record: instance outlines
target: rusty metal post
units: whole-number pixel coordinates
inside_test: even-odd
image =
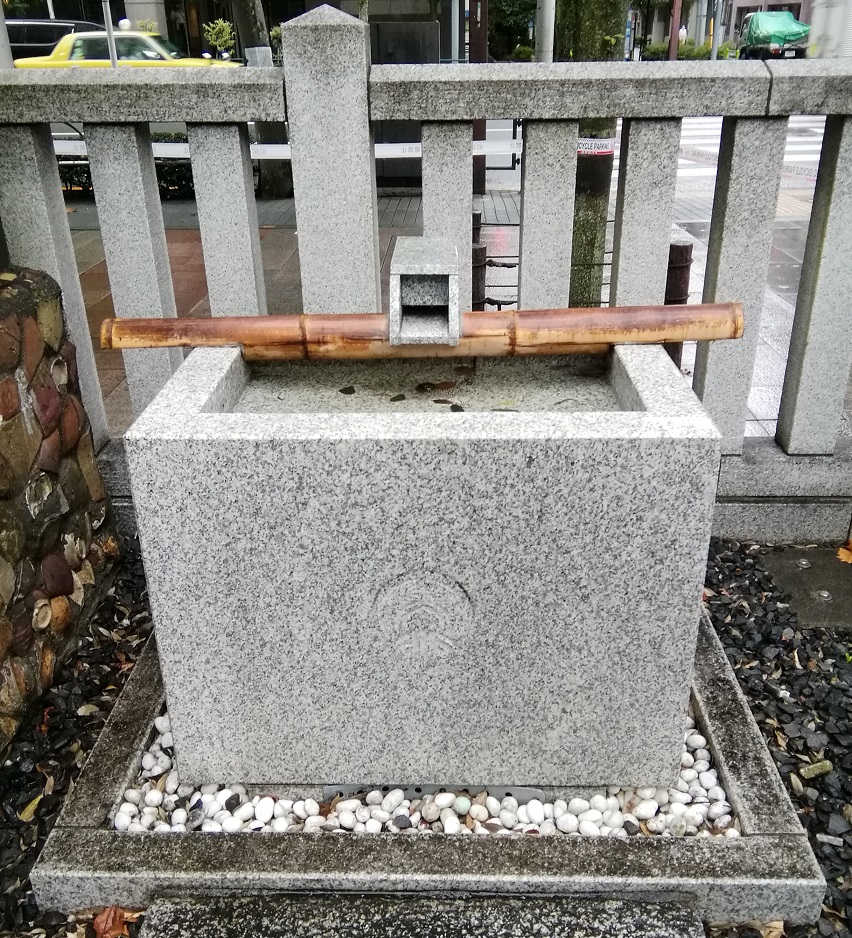
[[[672,242],[670,246],[665,294],[664,305],[684,305],[688,302],[693,246],[692,242]],[[665,349],[679,369],[682,361],[682,343],[664,343]]]

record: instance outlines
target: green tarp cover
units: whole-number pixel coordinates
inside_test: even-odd
[[[773,44],[782,45],[795,43],[807,37],[811,27],[796,20],[792,13],[787,10],[777,12],[756,12],[751,17],[746,38],[746,44],[750,45],[763,46]]]

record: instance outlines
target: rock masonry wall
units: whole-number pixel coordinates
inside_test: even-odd
[[[111,522],[105,489],[97,466],[92,436],[80,397],[74,347],[65,334],[59,286],[45,273],[15,266],[0,273],[0,746],[12,736],[29,703],[52,683],[55,667],[72,648],[77,625],[85,619],[87,600],[96,593],[120,550]]]

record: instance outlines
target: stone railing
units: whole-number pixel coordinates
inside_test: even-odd
[[[61,282],[72,338],[78,346],[85,402],[98,438],[106,433],[80,287],[48,127],[50,120],[83,122],[116,314],[175,316],[175,305],[147,121],[186,121],[212,315],[267,312],[246,124],[248,120],[289,120],[304,310],[312,312],[366,312],[381,309],[379,242],[371,120],[421,120],[424,234],[455,241],[462,257],[471,253],[471,147],[473,119],[523,118],[524,150],[518,305],[526,309],[568,305],[578,121],[589,116],[623,118],[610,300],[616,304],[663,303],[682,117],[721,114],[723,125],[704,291],[704,301],[742,301],[747,326],[743,341],[706,343],[698,348],[694,386],[724,436],[723,453],[738,458],[742,454],[748,395],[754,366],[789,114],[828,115],[776,438],[779,456],[829,457],[832,473],[837,471],[838,434],[852,362],[852,255],[847,248],[852,215],[852,133],[852,64],[841,61],[428,65],[369,66],[367,28],[357,20],[324,6],[291,22],[283,29],[284,70],[138,69],[0,72],[0,195],[0,213],[13,262],[45,269]],[[139,414],[184,358],[173,350],[124,352],[133,408]],[[828,476],[823,493],[835,506],[826,534],[835,538],[852,511],[852,486]],[[803,494],[800,481],[765,485],[778,511]],[[461,264],[460,308],[470,308],[470,268]]]

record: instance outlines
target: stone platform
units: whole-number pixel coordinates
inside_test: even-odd
[[[105,728],[31,875],[40,908],[66,910],[113,904],[143,909],[163,897],[182,899],[268,895],[272,893],[433,895],[618,899],[636,901],[685,903],[705,922],[785,921],[790,924],[816,921],[826,887],[807,840],[710,623],[701,621],[692,692],[697,720],[714,753],[720,779],[741,822],[742,836],[735,839],[653,838],[517,837],[506,838],[380,835],[343,837],[319,834],[126,834],[108,829],[109,813],[138,769],[139,756],[165,700],[153,645],[145,652]]]
[[[677,904],[665,904],[552,898],[520,899],[490,897],[444,898],[350,895],[346,896],[282,896],[212,901],[162,901],[154,904],[149,911],[139,938],[224,938],[253,938],[261,935],[265,938],[327,938],[344,935],[348,938],[423,938],[430,935],[445,938],[527,938],[534,935],[546,935],[550,938],[703,938],[705,932],[695,911]]]

